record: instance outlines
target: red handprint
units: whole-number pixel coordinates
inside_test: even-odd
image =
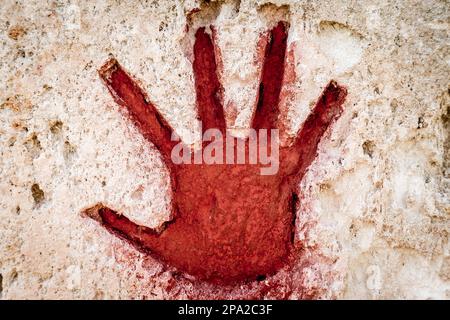
[[[166,223],[159,232],[136,224],[109,208],[99,205],[95,217],[109,230],[124,237],[140,248],[179,270],[204,280],[223,283],[255,279],[273,273],[288,261],[294,250],[294,232],[298,184],[316,155],[318,143],[331,123],[340,116],[347,91],[333,80],[329,83],[291,145],[281,147],[279,153],[279,171],[272,175],[260,175],[261,164],[176,164],[171,161],[171,152],[177,142],[171,140],[172,129],[138,86],[115,60],[111,59],[98,72],[118,104],[126,108],[143,135],[159,150],[170,173],[172,204],[172,220]],[[195,36],[193,71],[194,69],[198,113],[203,123],[203,131],[215,127],[225,135],[226,129],[224,114],[220,99],[221,86],[216,71],[214,44],[204,28],[199,28]],[[283,79],[287,40],[287,24],[281,21],[270,33],[270,40],[266,47],[257,106],[251,127],[257,130],[277,128],[279,112],[279,98]],[[245,149],[249,153],[249,141],[244,139]]]

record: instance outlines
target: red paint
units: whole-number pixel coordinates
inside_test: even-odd
[[[194,46],[194,56],[193,69],[195,77],[195,83],[198,113],[202,122],[203,132],[210,128],[216,128],[224,132],[225,128],[225,121],[223,109],[221,104],[222,92],[222,87],[218,79],[216,61],[214,50],[214,45],[209,35],[206,33],[204,28],[200,28],[196,33],[196,40]]]
[[[318,143],[333,120],[340,116],[347,91],[333,81],[328,85],[291,146],[282,147],[280,151],[280,169],[276,175],[260,176],[260,165],[239,165],[173,164],[170,159],[170,153],[174,143],[170,141],[171,128],[141,90],[113,58],[103,66],[99,73],[117,102],[126,108],[144,136],[157,147],[170,171],[173,220],[164,225],[160,233],[146,227],[137,225],[111,209],[100,206],[97,217],[107,229],[124,237],[143,250],[158,258],[165,263],[200,279],[224,284],[250,280],[257,280],[274,273],[294,256],[294,223],[296,211],[298,185],[308,167],[316,156]],[[194,71],[198,113],[203,122],[203,130],[214,127],[225,131],[225,121],[221,100],[222,88],[217,76],[214,43],[202,27],[197,31],[194,49]],[[279,101],[285,62],[287,35],[286,24],[280,22],[271,32],[270,42],[266,48],[257,108],[252,124],[254,128],[276,128],[279,114]]]

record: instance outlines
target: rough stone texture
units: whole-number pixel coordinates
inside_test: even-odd
[[[196,1],[176,2],[137,1],[134,5],[112,1],[79,2],[53,1],[2,1],[0,19],[0,158],[0,296],[4,299],[25,298],[184,298],[211,297],[302,298],[450,298],[450,263],[448,179],[449,35],[449,10],[446,1],[284,1],[249,1],[203,4]],[[290,22],[289,49],[294,68],[286,76],[284,99],[287,126],[292,133],[299,128],[326,83],[333,79],[346,86],[349,92],[344,114],[321,143],[318,156],[300,187],[302,195],[297,220],[297,236],[304,244],[304,253],[293,271],[283,270],[265,281],[224,288],[195,283],[162,266],[81,214],[84,209],[100,202],[149,227],[156,227],[169,218],[168,175],[157,152],[147,144],[114,102],[98,77],[97,70],[112,54],[137,79],[164,116],[187,144],[198,142],[199,124],[196,119],[194,81],[191,67],[193,35],[197,26],[213,24],[222,58],[221,78],[225,88],[224,97],[229,125],[238,129],[247,127],[254,107],[260,67],[258,60],[261,50],[257,43],[259,35],[281,18]]]

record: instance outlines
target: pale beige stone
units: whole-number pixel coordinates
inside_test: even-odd
[[[241,128],[248,126],[255,105],[260,69],[257,46],[258,36],[282,17],[290,22],[289,50],[293,52],[295,80],[286,78],[286,98],[282,105],[287,114],[286,125],[291,134],[298,130],[325,85],[332,79],[347,87],[349,92],[344,114],[321,142],[318,156],[301,185],[302,201],[297,220],[297,237],[305,243],[306,252],[318,246],[321,256],[303,270],[302,287],[319,289],[322,298],[449,298],[449,197],[448,193],[449,23],[448,4],[444,1],[269,1],[248,1],[202,4],[197,1],[155,1],[130,3],[111,1],[15,1],[3,0],[0,15],[0,158],[0,295],[1,299],[30,298],[171,298],[168,288],[171,276],[160,265],[81,214],[84,209],[101,202],[141,224],[156,227],[171,217],[168,173],[155,149],[148,145],[119,109],[98,77],[97,70],[112,54],[139,81],[157,107],[186,143],[199,143],[199,125],[195,112],[194,79],[191,66],[194,31],[199,25],[216,25],[218,49],[222,52],[224,97],[230,127]],[[186,287],[177,297],[188,297],[196,288]],[[189,12],[200,7],[203,13],[189,21]],[[294,291],[289,298],[299,298],[300,294]]]

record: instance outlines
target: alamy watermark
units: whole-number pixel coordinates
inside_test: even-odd
[[[172,133],[171,141],[181,141],[173,147],[171,154],[171,159],[174,164],[205,164],[209,165],[218,164],[224,164],[228,165],[241,164],[260,165],[260,175],[274,175],[278,172],[279,166],[279,129],[259,129],[258,131],[250,128],[247,139],[241,139],[233,136],[229,130],[226,130],[224,135],[220,129],[211,128],[206,130],[202,137],[202,149],[194,152],[182,142],[176,133]]]

